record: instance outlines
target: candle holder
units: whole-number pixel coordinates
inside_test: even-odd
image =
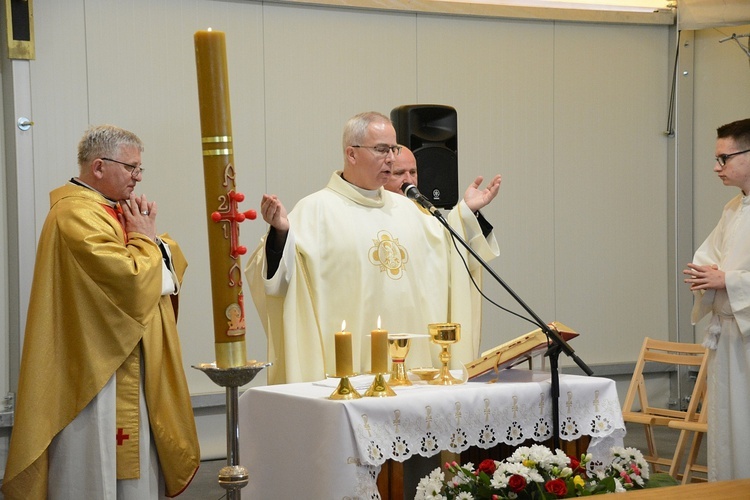
[[[377,373],[371,385],[367,390],[364,395],[366,397],[387,397],[396,396],[396,394],[386,381],[383,373]]]
[[[340,378],[338,386],[334,392],[329,396],[329,399],[336,400],[346,400],[359,399],[363,396],[354,388],[349,379],[349,376],[344,376]]]
[[[421,368],[414,368],[410,369],[410,372],[420,378],[420,380],[427,382],[434,380],[440,371],[441,370],[433,367],[423,367]]]
[[[405,368],[405,360],[410,348],[411,335],[406,334],[390,334],[388,339],[389,345],[389,350],[392,361],[392,368],[390,374],[389,384],[392,386],[410,386],[412,383],[407,376]]]
[[[463,384],[462,380],[456,378],[450,373],[449,364],[451,357],[450,350],[450,346],[460,340],[460,324],[456,323],[436,323],[427,325],[433,342],[439,345],[442,350],[439,357],[442,364],[440,371],[437,377],[428,383],[434,385],[454,385]]]
[[[220,470],[218,479],[219,485],[227,491],[227,500],[240,500],[240,490],[248,484],[248,470],[239,464],[239,433],[238,410],[238,388],[248,383],[254,379],[259,372],[273,363],[250,361],[243,366],[227,368],[220,368],[214,363],[204,363],[192,367],[204,372],[213,382],[226,389],[227,427],[227,465]]]

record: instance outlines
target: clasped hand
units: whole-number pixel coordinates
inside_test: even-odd
[[[121,211],[118,216],[127,233],[136,232],[143,234],[155,241],[156,235],[156,226],[155,221],[157,213],[157,209],[156,202],[148,202],[144,194],[138,197],[132,192],[128,201],[120,201]]]
[[[683,281],[690,285],[690,290],[724,289],[726,287],[725,280],[725,272],[719,269],[717,265],[698,265],[691,263],[687,264],[688,269],[683,270],[683,274],[691,276]]]

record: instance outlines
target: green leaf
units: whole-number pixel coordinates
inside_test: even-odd
[[[674,486],[680,484],[679,482],[667,473],[652,473],[649,478],[644,487],[645,488],[652,488],[668,486]]]

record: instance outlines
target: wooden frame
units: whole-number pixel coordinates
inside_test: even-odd
[[[11,59],[18,59],[33,60],[35,56],[34,27],[33,16],[33,0],[5,0],[5,7],[6,29],[7,34],[8,56]]]
[[[500,0],[495,3],[482,1],[440,0],[270,0],[276,3],[307,4],[337,7],[423,13],[515,19],[579,22],[658,25],[671,25],[676,23],[676,9],[665,8],[647,12],[565,8],[505,4]]]
[[[700,411],[695,422],[695,414],[689,411],[684,420],[668,422],[669,428],[681,430],[670,469],[669,474],[678,479],[682,475],[681,484],[687,484],[693,481],[692,473],[697,472],[701,474],[700,481],[707,481],[708,470],[707,465],[697,464],[696,461],[703,437],[707,432],[707,411]],[[705,403],[705,398],[707,374],[704,370],[696,382],[696,387],[699,383],[703,388],[700,401]],[[684,471],[680,473],[679,469],[684,451],[687,443],[692,440],[687,456]],[[692,409],[697,408],[697,403]]]
[[[676,451],[672,458],[659,457],[653,431],[654,426],[672,427],[671,422],[696,423],[707,418],[702,406],[706,396],[706,366],[708,357],[705,349],[702,345],[655,340],[645,337],[623,405],[623,418],[625,422],[643,424],[649,453],[645,457],[655,472],[669,472],[675,477],[687,435],[687,431],[681,432]],[[646,363],[658,363],[669,365],[692,367],[697,370],[696,382],[686,410],[674,409],[665,406],[657,406],[650,403],[643,373]],[[641,410],[633,410],[637,399]]]

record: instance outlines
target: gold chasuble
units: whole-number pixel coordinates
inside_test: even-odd
[[[481,298],[470,279],[481,285],[482,267],[463,247],[456,250],[447,231],[435,217],[426,215],[408,198],[385,190],[363,191],[343,180],[340,172],[334,172],[325,188],[302,199],[289,214],[290,229],[279,267],[273,277],[267,277],[265,237],[250,258],[246,270],[252,296],[268,338],[269,384],[322,380],[335,372],[334,336],[345,320],[347,329],[352,332],[353,368],[356,373],[369,372],[371,359],[369,334],[377,325],[377,317],[382,317],[383,328],[393,332],[428,334],[428,323],[455,322],[462,325],[462,340],[452,347],[452,369],[461,368],[462,364],[476,359],[479,349],[481,329]],[[449,213],[448,222],[485,261],[493,258],[500,253],[493,233],[486,239],[475,216],[463,200]],[[413,340],[406,361],[408,366],[439,366],[440,348],[423,338]]]
[[[112,429],[112,440],[124,444],[117,454],[118,478],[138,477],[138,420],[148,418],[168,496],[176,496],[188,486],[199,465],[200,455],[193,413],[183,367],[174,309],[169,295],[162,295],[162,252],[151,239],[139,233],[125,234],[119,222],[112,214],[111,203],[95,191],[71,184],[52,191],[50,212],[41,233],[37,254],[23,348],[16,414],[2,490],[6,499],[46,499],[48,492],[48,451],[53,438],[72,422],[112,378],[116,375],[117,399],[117,429]],[[178,245],[164,236],[172,255],[173,269],[180,283],[187,264]],[[143,384],[148,415],[138,414],[138,396]]]

